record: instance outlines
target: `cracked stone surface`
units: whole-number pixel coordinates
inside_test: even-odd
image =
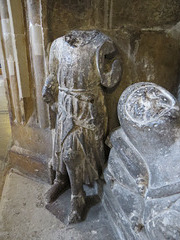
[[[111,216],[111,220],[119,232],[121,239],[142,240],[150,239],[153,240],[175,240],[180,239],[180,214],[179,210],[180,202],[180,192],[179,194],[180,184],[179,178],[180,172],[179,156],[180,142],[180,106],[176,99],[165,89],[153,83],[141,82],[130,86],[124,91],[120,98],[118,105],[118,115],[121,127],[117,129],[111,134],[110,139],[112,146],[109,156],[108,165],[104,173],[106,184],[104,188],[104,196],[103,200],[105,207]]]

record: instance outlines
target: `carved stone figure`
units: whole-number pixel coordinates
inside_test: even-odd
[[[85,204],[85,193],[83,189],[83,184],[91,185],[99,178],[104,162],[104,138],[106,133],[107,123],[107,116],[102,87],[111,88],[115,86],[120,81],[121,70],[120,63],[117,52],[111,39],[100,32],[95,31],[72,31],[68,34],[55,40],[52,44],[50,51],[49,62],[49,68],[50,72],[43,89],[43,97],[46,102],[55,109],[57,113],[56,124],[54,150],[51,166],[55,173],[55,179],[52,187],[46,194],[48,203],[52,201],[67,187],[70,179],[71,191],[71,200],[72,210],[69,216],[69,223],[80,221],[82,218],[82,214]]]
[[[110,140],[112,147],[109,158],[108,166],[105,172],[105,178],[107,183],[105,187],[105,192],[103,200],[107,209],[111,204],[111,210],[106,209],[110,214],[115,225],[119,232],[121,239],[149,239],[153,240],[158,239],[179,239],[180,237],[180,151],[180,108],[178,102],[169,92],[153,83],[136,83],[125,90],[121,96],[118,105],[118,116],[120,121],[121,127],[111,134]]]

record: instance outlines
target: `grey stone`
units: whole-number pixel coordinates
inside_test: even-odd
[[[179,179],[180,173],[179,153],[180,139],[180,111],[179,104],[175,98],[167,91],[163,88],[153,83],[137,83],[127,88],[121,96],[118,105],[118,115],[121,126],[112,133],[110,137],[110,141],[112,148],[110,152],[108,165],[105,171],[105,175],[106,185],[103,198],[104,204],[117,230],[123,231],[118,235],[123,239],[149,239],[153,240],[158,239],[179,239],[180,235],[180,213],[179,215],[180,183]],[[111,204],[111,211],[106,207]],[[116,223],[113,219],[116,219]]]
[[[71,194],[72,210],[69,218],[69,222],[76,222],[82,220],[82,213],[85,206],[85,193],[83,189],[83,184],[93,185],[94,181],[98,180],[105,162],[104,149],[104,140],[107,129],[107,115],[102,88],[112,88],[116,86],[120,80],[121,70],[119,55],[111,39],[99,31],[94,30],[92,31],[72,31],[68,34],[55,40],[51,46],[49,60],[49,75],[46,81],[42,92],[45,102],[49,104],[56,114],[56,120],[52,118],[53,124],[50,125],[55,127],[55,132],[53,154],[50,164],[50,172],[51,178],[55,176],[55,179],[50,180],[55,183],[47,193],[47,202],[51,202],[68,186],[70,181],[72,196]]]
[[[65,192],[61,197],[54,202],[49,211],[45,207],[44,192],[49,188],[49,184],[25,177],[20,173],[14,170],[7,175],[0,204],[0,240],[22,240],[26,239],[35,240],[78,240],[115,240],[116,238],[108,221],[107,216],[101,203],[99,201],[95,206],[92,201],[86,217],[86,221],[72,225],[67,224],[68,213],[70,209],[70,191]]]

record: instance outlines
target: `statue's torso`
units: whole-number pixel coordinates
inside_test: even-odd
[[[90,34],[93,36],[88,36],[82,39],[81,36],[73,36],[71,41],[67,39],[67,35],[58,39],[59,43],[59,61],[58,80],[60,88],[67,88],[73,90],[78,89],[88,91],[94,90],[99,87],[100,81],[100,77],[97,70],[96,61],[96,52],[98,47],[103,44],[106,39],[102,37],[100,33],[96,32],[98,33]],[[73,43],[73,41],[77,41],[77,43]]]
[[[108,39],[104,35],[98,32],[94,31],[89,35],[81,37],[81,31],[79,37],[75,31],[75,36],[66,35],[62,37],[57,40],[57,44],[59,48],[58,55],[59,62],[58,73],[57,77],[59,86],[59,112],[63,117],[67,117],[73,118],[75,123],[83,127],[93,129],[100,125],[105,124],[106,120],[106,109],[104,105],[104,98],[103,93],[101,87],[101,82],[100,76],[97,69],[96,60],[97,49]],[[105,119],[98,120],[101,115]]]

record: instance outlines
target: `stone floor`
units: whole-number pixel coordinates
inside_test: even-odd
[[[85,221],[77,224],[67,225],[67,218],[70,208],[70,190],[66,191],[53,205],[48,205],[48,211],[45,205],[44,196],[45,191],[49,188],[49,185],[44,183],[35,181],[24,176],[14,170],[12,170],[6,178],[5,184],[3,189],[2,198],[0,204],[0,240],[77,240],[113,240],[117,239],[114,235],[107,218],[107,216],[100,202],[94,205],[94,201],[87,213]],[[52,210],[52,206],[55,210],[55,211]]]

